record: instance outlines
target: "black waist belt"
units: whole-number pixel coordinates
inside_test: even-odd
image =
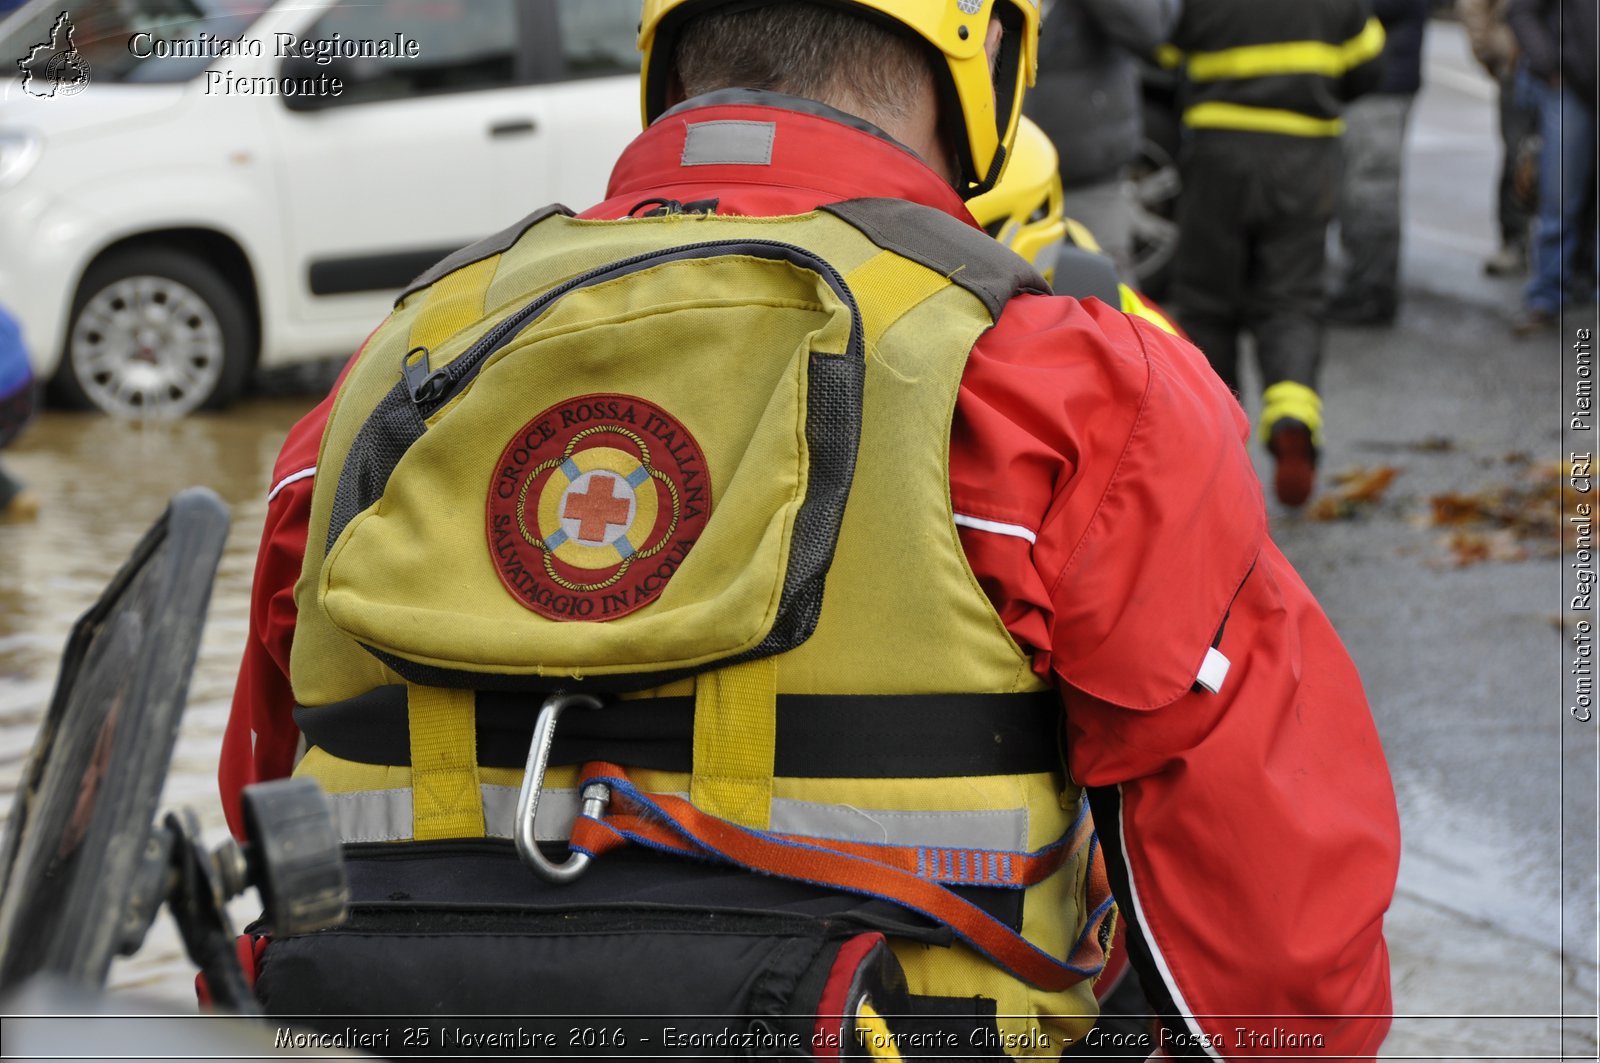
[[[778,695],[777,702],[775,775],[786,777],[835,778],[926,778],[1029,774],[1060,770],[1060,702],[1054,691],[1023,694],[863,695]],[[692,771],[693,697],[669,697],[610,702],[598,710],[571,709],[561,716],[550,759],[551,765],[570,765],[603,759],[631,767],[678,772]],[[294,719],[308,743],[344,760],[401,767],[411,763],[405,687],[388,685],[343,703],[295,710]],[[476,696],[477,754],[481,767],[524,768],[540,697],[479,691]]]

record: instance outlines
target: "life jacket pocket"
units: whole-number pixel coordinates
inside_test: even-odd
[[[414,347],[396,368],[400,378],[363,425],[341,469],[317,591],[332,621],[407,679],[428,685],[544,691],[584,681],[599,689],[643,688],[704,669],[782,652],[803,643],[815,626],[853,474],[861,423],[864,343],[856,302],[836,270],[809,252],[776,241],[722,240],[660,250],[590,271],[512,310],[475,337],[451,339],[438,353]]]

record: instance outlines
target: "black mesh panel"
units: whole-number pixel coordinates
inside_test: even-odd
[[[427,429],[403,379],[383,398],[359,431],[347,456],[338,481],[325,549],[330,549],[348,522],[380,498],[395,467],[410,447]]]

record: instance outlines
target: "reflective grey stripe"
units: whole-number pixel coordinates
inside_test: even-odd
[[[1021,851],[1027,847],[1027,809],[947,811],[876,810],[788,799],[773,799],[771,829],[779,833],[869,843],[976,848]],[[337,830],[345,843],[407,840],[412,837],[412,802],[410,789],[398,789],[330,794]],[[581,801],[577,790],[551,788],[541,794],[535,835],[541,840],[562,841],[568,838]],[[511,837],[519,788],[482,784],[487,836]]]
[[[680,165],[687,166],[723,164],[771,165],[776,123],[741,120],[720,120],[688,124]]]
[[[841,805],[774,799],[772,805],[772,830],[782,833],[869,843],[996,849],[1020,851],[1027,845],[1027,813],[1025,808],[999,810],[935,811],[870,810]]]
[[[410,788],[344,793],[328,793],[328,797],[337,831],[342,842],[349,843],[390,841],[410,837],[413,817]]]
[[[814,100],[773,91],[742,88],[725,88],[710,91],[680,103],[662,113],[655,122],[672,116],[689,115],[695,110],[708,107],[732,105],[747,106],[763,106],[826,118],[831,121],[866,133],[886,142],[915,157],[917,153],[894,139],[877,126],[863,119]]]
[[[413,818],[412,792],[408,787],[382,790],[329,794],[336,828],[344,843],[409,840],[412,836]],[[550,789],[541,793],[535,834],[540,840],[559,841],[568,838],[580,804],[578,791],[573,789]],[[488,836],[510,838],[519,788],[480,784]]]

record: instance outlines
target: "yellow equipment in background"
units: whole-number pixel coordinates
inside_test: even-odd
[[[1087,226],[1064,215],[1058,151],[1048,137],[1032,120],[1024,116],[1019,126],[1011,160],[999,184],[990,191],[969,201],[968,208],[988,233],[1034,265],[1051,285],[1055,285],[1057,262],[1064,248],[1104,255]],[[1173,335],[1180,334],[1170,320],[1129,285],[1118,281],[1121,311],[1144,318]]]
[[[1034,265],[1047,280],[1053,282],[1057,254],[1067,235],[1067,223],[1063,213],[1063,198],[1057,150],[1047,136],[1031,119],[1023,115],[1017,131],[1012,157],[998,186],[968,202],[969,209],[988,233]],[[1087,249],[1099,252],[1098,245]]]

